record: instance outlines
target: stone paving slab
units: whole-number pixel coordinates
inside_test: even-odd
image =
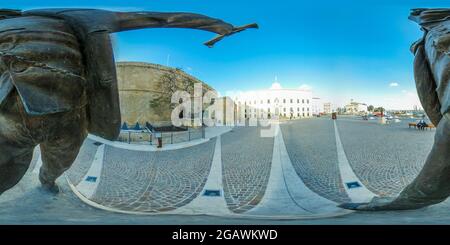
[[[229,209],[236,213],[243,213],[253,208],[260,202],[264,195],[270,175],[274,138],[260,138],[261,127],[236,127],[230,132],[222,135],[222,150],[223,176],[225,199]]]
[[[349,200],[340,177],[337,155],[336,142],[333,121],[327,118],[322,118],[318,119],[299,120],[283,123],[281,127],[286,147],[294,167],[297,173],[302,179],[306,186],[323,197],[339,203],[348,202]]]
[[[75,185],[77,185],[81,182],[88,171],[94,159],[95,154],[99,146],[95,144],[96,142],[88,138],[84,142],[76,159],[70,169],[66,173],[71,182]]]
[[[317,220],[287,221],[240,219],[231,219],[203,216],[164,215],[152,217],[134,216],[112,213],[95,209],[83,203],[75,197],[63,178],[57,180],[63,192],[55,196],[40,192],[36,173],[28,171],[21,183],[0,197],[0,223],[5,224],[419,224],[450,224],[449,201],[427,208],[414,211],[369,213],[365,212],[358,212],[342,217]],[[193,200],[203,188],[210,169],[215,145],[215,140],[203,144],[175,151],[155,152],[143,152],[107,147],[105,156],[108,167],[103,173],[102,182],[94,197],[103,205],[125,210],[133,210],[154,213],[178,208]],[[406,122],[389,125],[385,125],[354,119],[337,120],[337,124],[344,149],[353,170],[369,189],[381,195],[391,195],[397,193],[417,175],[432,144],[434,131],[418,131],[414,129],[408,129]],[[243,213],[258,204],[265,193],[270,173],[273,146],[273,138],[260,138],[258,128],[238,128],[222,136],[222,145],[223,175],[226,201],[229,208],[236,213]],[[336,153],[332,120],[326,118],[287,122],[281,126],[287,150],[296,172],[310,189],[329,199],[349,198],[342,194],[334,181],[339,178],[339,174],[331,164]],[[87,161],[76,162],[73,169],[68,172],[69,178],[76,181],[89,166],[90,156],[86,148],[78,157]],[[93,141],[84,143],[92,147]],[[326,179],[325,184],[317,184]]]
[[[214,149],[215,141],[211,140],[206,143],[184,149],[174,151],[152,152],[133,151],[106,146],[105,153],[104,163],[99,185],[96,192],[92,198],[92,201],[104,206],[116,209],[128,211],[149,212],[160,212],[172,210],[185,205],[192,201],[199,193],[206,181],[211,166]]]
[[[387,125],[383,125],[371,122],[360,120],[337,120],[337,124],[341,137],[342,143],[348,159],[354,171],[369,189],[379,195],[386,196],[396,195],[415,178],[422,168],[428,154],[432,147],[435,131],[421,131],[408,128],[408,121]]]
[[[352,224],[356,225],[379,224],[450,224],[450,216],[448,211],[450,207],[450,200],[440,204],[419,210],[382,212],[356,212],[342,217],[334,218],[303,220],[282,220],[242,218],[238,219],[200,215],[191,216],[181,215],[166,215],[148,216],[130,215],[110,212],[94,208],[84,203],[73,194],[65,179],[60,177],[57,182],[61,189],[59,195],[53,195],[40,191],[36,180],[37,176],[30,171],[24,178],[21,184],[11,189],[9,193],[19,193],[19,188],[24,188],[26,193],[17,195],[11,201],[5,196],[0,196],[0,225],[25,225],[100,225],[161,225],[303,225],[307,224],[344,225]]]

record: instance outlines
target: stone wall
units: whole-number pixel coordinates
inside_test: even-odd
[[[206,84],[194,77],[180,70],[160,65],[154,64],[134,62],[117,62],[117,71],[120,99],[122,117],[122,121],[129,125],[133,125],[137,122],[144,126],[146,122],[157,124],[161,122],[170,122],[171,110],[161,110],[160,106],[155,107],[151,102],[161,94],[165,93],[170,95],[170,92],[164,90],[160,85],[161,78],[166,74],[175,74],[178,79],[178,85],[183,88],[183,82],[189,79],[198,83],[202,83],[204,90],[213,90],[210,86]]]

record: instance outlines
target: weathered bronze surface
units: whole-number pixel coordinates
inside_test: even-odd
[[[112,140],[116,139],[119,133],[121,121],[115,64],[109,34],[122,31],[146,28],[189,28],[213,32],[220,35],[205,44],[210,47],[225,37],[249,28],[257,28],[256,23],[237,28],[220,20],[197,14],[187,13],[129,12],[115,12],[92,9],[42,9],[28,11],[0,10],[0,194],[9,189],[19,182],[29,166],[35,146],[40,145],[42,154],[43,165],[40,171],[40,180],[45,188],[56,191],[55,180],[71,166],[88,132]]]
[[[418,41],[411,47],[411,51],[415,54],[414,71],[417,91],[422,105],[433,124],[437,125],[434,145],[426,160],[424,167],[414,181],[403,190],[398,197],[376,197],[369,203],[348,203],[340,205],[340,207],[354,210],[371,211],[416,209],[439,203],[447,199],[450,194],[450,9],[413,9],[409,18],[419,24],[424,32],[424,37]]]

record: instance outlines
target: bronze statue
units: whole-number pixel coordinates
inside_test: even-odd
[[[342,208],[365,211],[398,210],[416,209],[442,202],[450,195],[450,9],[413,9],[409,18],[419,24],[424,32],[424,37],[411,46],[411,51],[415,54],[414,71],[416,86],[421,103],[425,111],[433,124],[437,125],[434,144],[432,149],[427,158],[424,167],[414,181],[403,190],[398,197],[376,197],[369,203],[348,203],[340,205]]]
[[[27,11],[0,10],[0,195],[18,183],[28,169],[35,146],[40,145],[43,164],[40,170],[39,178],[44,188],[54,192],[59,191],[54,181],[71,166],[88,132],[113,141],[119,135],[121,121],[115,64],[109,34],[122,31],[146,28],[189,28],[213,32],[220,35],[205,44],[210,47],[226,36],[251,28],[257,28],[256,23],[237,28],[220,20],[201,15],[189,13],[129,12],[115,12],[92,9],[43,9]]]

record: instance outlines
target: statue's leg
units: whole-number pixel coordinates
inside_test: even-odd
[[[32,160],[33,150],[36,145],[31,138],[21,115],[18,101],[14,93],[9,96],[4,104],[0,106],[0,194],[16,185],[21,179],[29,167],[31,160]]]
[[[9,141],[5,141],[0,136],[0,195],[7,190],[15,186],[22,178],[28,169],[33,155],[33,147],[24,147],[18,146],[13,143]]]
[[[80,113],[71,113],[73,112],[65,114],[60,120],[50,119],[53,126],[49,125],[49,130],[53,130],[49,134],[48,139],[40,144],[43,164],[40,170],[39,179],[43,187],[52,192],[58,192],[58,188],[55,183],[56,179],[61,176],[64,172],[70,168],[76,158],[83,143],[87,135],[86,130],[86,123],[84,115],[80,117]]]
[[[439,203],[447,199],[450,195],[450,113],[446,113],[440,121],[436,129],[435,140],[433,147],[427,158],[426,162],[422,170],[413,182],[404,189],[397,198],[376,198],[369,203],[348,203],[340,205],[340,207],[355,210],[370,211],[393,210],[399,210],[416,209]]]

